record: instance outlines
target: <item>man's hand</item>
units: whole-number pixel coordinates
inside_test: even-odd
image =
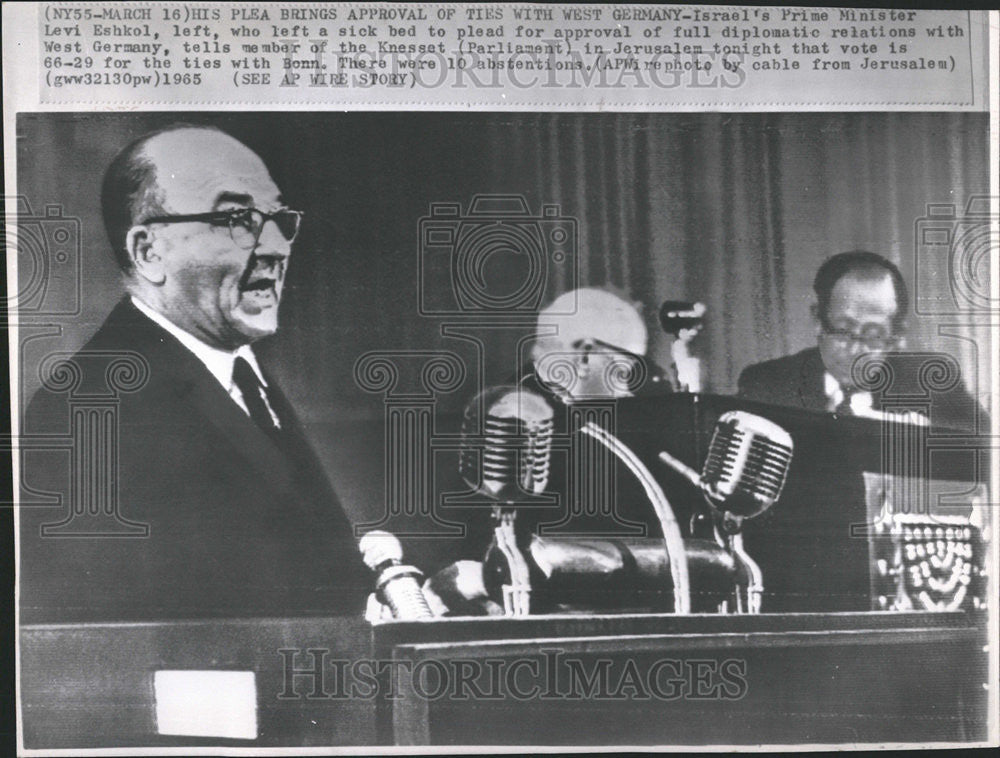
[[[428,579],[423,586],[423,593],[435,616],[503,616],[503,608],[490,599],[483,582],[483,564],[477,561],[463,560],[448,565]]]
[[[463,560],[448,565],[425,581],[422,591],[434,617],[481,616],[504,616],[503,608],[489,598],[482,577],[483,564],[477,561]],[[364,619],[372,624],[393,621],[391,609],[379,601],[375,593],[371,593],[368,598]]]

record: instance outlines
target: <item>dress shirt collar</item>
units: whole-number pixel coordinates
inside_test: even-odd
[[[201,361],[228,393],[232,386],[233,366],[236,358],[241,357],[247,360],[263,385],[267,384],[254,354],[249,344],[242,345],[237,350],[230,352],[212,347],[179,327],[133,295],[130,299],[137,309],[172,335]]]

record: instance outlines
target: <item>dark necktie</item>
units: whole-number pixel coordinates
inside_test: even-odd
[[[233,381],[241,393],[251,419],[262,429],[267,432],[272,433],[278,430],[262,396],[263,387],[257,374],[246,360],[238,356],[233,363]]]
[[[851,404],[852,397],[858,392],[850,387],[842,387],[843,397],[842,401],[838,404],[834,410],[835,413],[842,416],[854,416]]]

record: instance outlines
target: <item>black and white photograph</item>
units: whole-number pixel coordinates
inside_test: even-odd
[[[15,498],[18,752],[27,756],[111,748],[155,754],[209,750],[255,755],[307,748],[386,750],[634,748],[735,750],[996,744],[996,435],[996,187],[991,185],[991,113],[975,109],[483,110],[179,107],[41,106],[10,114],[17,184],[7,183],[8,307]]]

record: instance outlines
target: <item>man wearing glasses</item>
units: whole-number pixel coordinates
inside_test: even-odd
[[[813,285],[816,297],[813,311],[817,332],[817,346],[798,353],[747,367],[739,378],[739,394],[755,401],[855,416],[873,415],[873,397],[855,387],[852,378],[852,365],[861,354],[887,354],[903,349],[909,300],[906,285],[898,268],[882,256],[867,251],[850,251],[831,256],[818,270]],[[942,413],[936,417],[950,425],[965,426],[974,423],[976,402],[960,388],[938,404]],[[917,381],[914,376],[901,381]]]
[[[897,267],[881,256],[870,252],[854,251],[836,255],[826,260],[817,273],[813,284],[817,302],[812,306],[817,328],[817,346],[792,355],[746,367],[739,379],[739,394],[750,399],[768,403],[850,415],[862,414],[872,406],[871,396],[854,389],[851,373],[853,362],[861,353],[883,353],[901,347],[908,300],[906,286]]]
[[[115,356],[139,356],[148,375],[140,388],[117,395],[117,452],[106,454],[114,470],[107,483],[127,528],[103,523],[97,534],[83,537],[55,527],[73,512],[76,489],[65,487],[67,461],[25,461],[25,486],[41,492],[64,491],[62,506],[21,508],[21,608],[24,621],[355,612],[363,607],[369,581],[347,520],[286,399],[256,359],[251,343],[276,332],[286,272],[302,214],[286,207],[262,160],[242,143],[214,128],[177,125],[143,136],[121,151],[107,170],[101,192],[105,224],[128,293],[74,360],[88,381],[102,379]],[[26,433],[65,429],[69,413],[65,394],[44,386],[31,402],[25,422]]]

